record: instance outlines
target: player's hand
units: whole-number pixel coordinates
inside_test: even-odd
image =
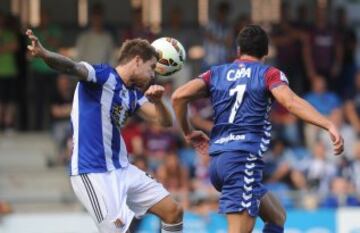
[[[28,45],[27,47],[30,52],[31,55],[35,57],[42,57],[45,55],[46,51],[43,47],[39,41],[39,40],[33,33],[31,29],[28,29],[26,32],[26,34],[31,41],[31,45]]]
[[[339,155],[343,152],[344,148],[344,140],[340,134],[337,128],[333,124],[329,127],[328,131],[330,135],[330,137],[333,143],[334,149],[334,151],[335,155]]]
[[[209,138],[208,137],[204,132],[200,131],[192,131],[192,132],[184,136],[187,143],[191,144],[199,155],[206,156],[208,155],[209,142]]]
[[[145,91],[144,95],[148,98],[150,102],[155,103],[161,101],[162,96],[165,90],[163,86],[157,85],[152,85]]]

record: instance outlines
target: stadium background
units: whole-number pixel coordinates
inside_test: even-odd
[[[66,166],[71,145],[69,139],[68,118],[74,83],[68,76],[56,74],[38,61],[29,59],[26,53],[26,40],[23,34],[25,28],[31,27],[47,47],[79,60],[114,63],[120,43],[128,38],[143,37],[151,41],[160,36],[173,36],[183,43],[188,53],[187,62],[182,71],[170,78],[158,78],[158,82],[166,86],[166,99],[168,103],[173,89],[205,70],[211,65],[233,60],[235,56],[235,35],[245,23],[252,22],[261,23],[271,35],[271,50],[267,63],[276,65],[285,71],[294,90],[313,104],[320,111],[336,122],[344,135],[346,150],[342,157],[334,158],[326,135],[300,122],[276,104],[272,114],[274,125],[272,146],[265,158],[268,164],[264,172],[266,185],[278,196],[288,211],[286,232],[324,232],[352,233],[360,232],[360,171],[360,76],[358,70],[360,59],[360,52],[356,37],[360,32],[360,0],[228,0],[225,5],[221,0],[105,0],[0,0],[0,89],[2,101],[0,105],[0,233],[63,233],[96,232],[96,228],[74,196],[68,181]],[[163,129],[153,125],[147,125],[135,117],[123,131],[134,163],[160,180],[187,209],[185,217],[185,232],[226,232],[225,219],[215,213],[217,193],[211,188],[206,170],[208,159],[199,157],[183,143],[177,128]],[[211,127],[211,109],[207,100],[201,100],[190,107],[192,124],[206,131]],[[134,223],[134,232],[158,232],[159,220],[148,215],[143,221]],[[254,231],[261,232],[261,220]]]

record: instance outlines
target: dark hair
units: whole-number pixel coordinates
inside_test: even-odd
[[[119,64],[125,64],[138,55],[139,57],[143,59],[144,62],[156,57],[156,59],[159,59],[159,55],[155,49],[148,41],[143,39],[137,38],[138,39],[127,40],[123,43],[120,50],[120,54],[118,60]]]
[[[260,26],[256,25],[246,25],[239,33],[237,39],[237,45],[240,49],[240,51],[241,55],[245,55],[244,54],[256,57],[257,58],[261,58],[267,55],[268,53],[268,45],[269,41],[268,37],[266,33]]]

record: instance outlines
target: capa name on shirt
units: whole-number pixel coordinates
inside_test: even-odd
[[[228,71],[226,76],[228,81],[235,81],[242,78],[250,78],[251,76],[251,68],[247,68],[244,67],[237,69],[231,69]]]

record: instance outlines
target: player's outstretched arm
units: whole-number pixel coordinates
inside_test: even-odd
[[[181,129],[184,135],[188,135],[191,131],[187,116],[187,107],[188,103],[196,99],[207,96],[207,88],[206,84],[203,80],[199,79],[194,79],[180,87],[173,93],[172,98],[172,104],[178,121]]]
[[[46,63],[48,65],[52,68],[60,72],[70,74],[75,76],[82,80],[86,80],[88,75],[88,71],[84,65],[80,63],[75,62],[69,58],[54,52],[52,52],[44,48],[37,37],[33,33],[29,28],[26,32],[26,34],[31,41],[31,45],[28,45],[27,47],[33,57],[37,57],[43,59]]]
[[[298,96],[286,85],[281,85],[270,90],[272,94],[278,102],[284,106],[290,112],[301,119],[309,123],[320,127],[328,131],[334,146],[334,151],[337,156],[342,153],[344,148],[343,147],[343,139],[335,125],[329,120],[321,114],[313,107],[306,101]]]
[[[207,96],[207,87],[205,82],[201,79],[195,79],[180,87],[173,93],[172,98],[172,103],[175,113],[178,122],[181,129],[184,134],[185,140],[189,143],[194,147],[198,154],[207,155],[208,151],[208,143],[209,139],[206,134],[201,131],[194,131],[192,130],[187,117],[187,111],[188,103],[196,99]]]

